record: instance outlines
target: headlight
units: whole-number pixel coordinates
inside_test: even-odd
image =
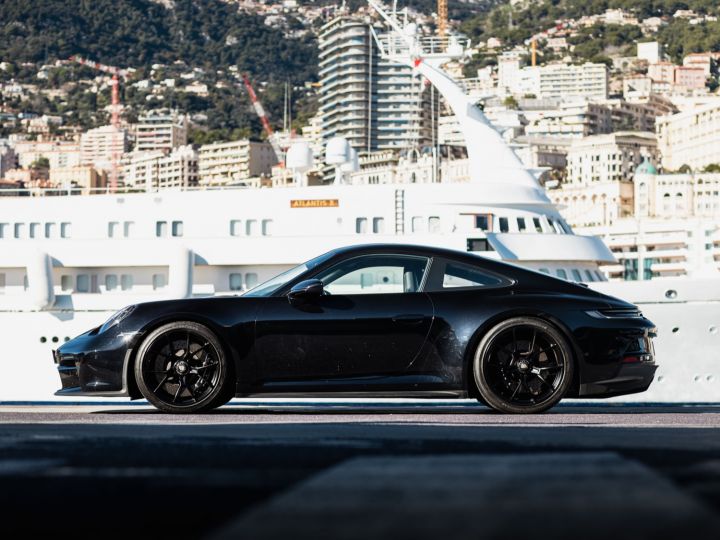
[[[131,305],[122,309],[109,318],[101,327],[99,332],[101,333],[117,325],[129,316],[135,309],[135,305]]]
[[[600,309],[585,312],[592,317],[600,319],[619,319],[640,318],[644,317],[638,308],[611,308],[607,309]]]

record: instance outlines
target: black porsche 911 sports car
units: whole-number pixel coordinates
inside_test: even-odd
[[[107,322],[62,345],[53,355],[63,384],[57,395],[144,397],[163,412],[185,413],[209,410],[222,405],[235,396],[280,396],[474,397],[495,410],[510,413],[537,413],[548,409],[565,397],[600,398],[645,391],[651,384],[656,367],[652,342],[657,330],[634,305],[552,276],[463,252],[415,246],[381,244],[336,249],[285,272],[241,296],[216,297],[152,302],[130,306],[116,313]]]

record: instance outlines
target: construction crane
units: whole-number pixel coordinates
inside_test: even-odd
[[[437,5],[438,27],[438,36],[441,38],[445,38],[447,34],[448,24],[448,11],[447,0],[438,0]]]
[[[119,79],[127,80],[130,75],[130,71],[125,69],[107,65],[97,62],[76,55],[70,57],[69,60],[90,68],[112,75],[111,84],[111,124],[114,128],[111,162],[110,190],[114,192],[117,188],[118,182],[119,161],[120,157],[117,151],[118,143],[117,138],[120,132],[120,114],[121,108],[119,93]]]
[[[276,140],[275,136],[264,109],[255,92],[248,78],[247,74],[243,74],[243,82],[248,93],[256,113],[260,119],[269,141],[280,166],[284,166],[284,162],[283,153],[279,145]]]

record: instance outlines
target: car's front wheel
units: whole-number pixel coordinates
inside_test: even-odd
[[[476,386],[483,401],[495,410],[508,413],[527,414],[543,412],[557,404],[567,392],[573,377],[573,359],[570,345],[558,329],[542,319],[531,317],[516,317],[499,323],[483,336],[477,348],[474,359],[473,370]]]
[[[134,371],[139,390],[150,403],[162,411],[173,413],[186,413],[206,411],[226,403],[231,397],[234,383],[229,362],[217,337],[205,326],[188,321],[170,323],[160,327],[150,333],[142,343],[137,353]]]

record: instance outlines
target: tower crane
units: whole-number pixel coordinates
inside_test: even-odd
[[[243,82],[251,100],[253,106],[257,115],[260,119],[269,141],[278,161],[279,165],[284,166],[284,160],[283,153],[277,141],[264,109],[255,92],[246,73],[242,75]]]
[[[441,39],[446,37],[447,33],[448,25],[448,9],[447,0],[438,0],[437,3],[438,29],[438,35]]]
[[[111,159],[111,167],[110,188],[113,192],[116,190],[118,182],[119,156],[117,151],[118,143],[117,138],[120,131],[120,115],[121,107],[119,95],[119,79],[127,80],[131,73],[129,70],[107,65],[84,58],[80,56],[74,55],[69,58],[69,60],[87,67],[112,75],[111,84],[111,124],[114,128],[113,141]]]

